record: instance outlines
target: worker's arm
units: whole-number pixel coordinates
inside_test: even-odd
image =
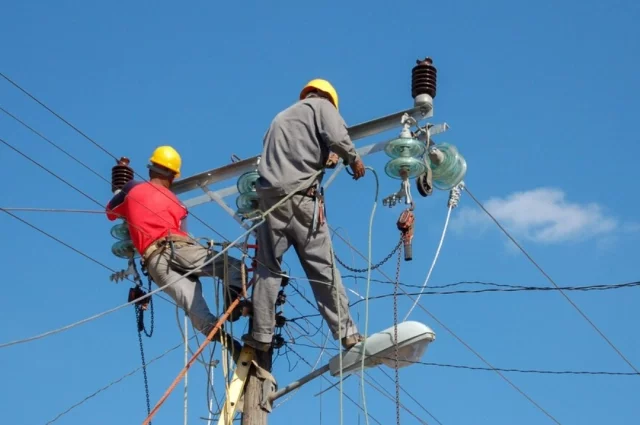
[[[346,123],[337,110],[329,101],[325,102],[318,102],[318,108],[316,112],[316,122],[319,134],[330,151],[334,152],[344,160],[349,165],[358,160],[359,156],[348,133]]]
[[[138,183],[132,180],[123,187],[120,192],[115,195],[109,202],[106,207],[106,214],[109,221],[113,221],[118,218],[123,218],[123,208],[126,197],[129,191]]]

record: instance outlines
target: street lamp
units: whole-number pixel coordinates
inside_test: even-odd
[[[359,370],[362,366],[362,355],[364,346],[365,363],[365,369],[383,364],[395,368],[394,343],[394,326],[372,335],[364,341],[357,344],[348,351],[342,353],[343,375]],[[413,321],[401,322],[397,327],[398,341],[398,367],[402,368],[419,361],[426,351],[429,344],[435,340],[435,332],[429,327],[421,323]],[[276,391],[269,394],[261,401],[261,406],[270,413],[272,409],[272,402],[329,371],[332,376],[340,375],[340,355],[336,355],[329,362],[322,367]]]
[[[364,362],[365,369],[383,364],[395,369],[395,358],[394,327],[392,326],[369,337],[364,341],[357,344],[349,350],[333,357],[329,362],[330,374],[334,376],[340,375],[340,358],[342,354],[342,375],[348,374],[361,369],[363,352],[365,357]],[[429,327],[419,322],[413,321],[398,323],[397,331],[398,337],[398,367],[403,368],[420,360],[426,351],[429,344],[435,340],[435,332]]]

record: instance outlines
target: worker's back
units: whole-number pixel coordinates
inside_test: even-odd
[[[263,196],[279,196],[287,194],[304,182],[308,183],[305,187],[311,186],[314,182],[312,178],[314,173],[322,168],[328,157],[329,151],[328,145],[322,138],[321,134],[324,120],[328,117],[334,119],[338,116],[332,104],[328,101],[319,97],[309,97],[294,104],[277,115],[272,122],[264,138],[263,149],[258,171],[261,176],[257,183],[257,190]],[[320,176],[316,181],[322,180]],[[345,123],[340,119],[343,126]]]
[[[127,221],[132,241],[138,252],[142,253],[152,242],[169,234],[186,236],[186,232],[180,230],[188,213],[186,209],[175,195],[167,188],[148,182],[130,181],[112,200],[107,206],[107,215],[110,220],[115,219],[117,215],[122,216]]]

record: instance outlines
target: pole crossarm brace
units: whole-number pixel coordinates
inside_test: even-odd
[[[238,177],[245,172],[250,171],[256,168],[258,162],[259,156],[255,156],[250,158],[239,161],[214,169],[191,176],[173,183],[171,190],[177,195],[185,193],[205,187],[219,182]],[[433,115],[433,109],[431,103],[424,103],[402,111],[366,122],[352,126],[347,128],[349,135],[353,141],[367,137],[401,126],[401,119],[405,112],[417,120],[427,118]]]

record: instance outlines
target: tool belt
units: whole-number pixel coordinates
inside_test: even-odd
[[[176,246],[193,244],[193,241],[188,237],[180,235],[167,235],[167,236],[156,240],[146,249],[142,256],[145,264],[148,264],[154,256],[162,252],[168,245],[172,243]]]
[[[318,188],[317,184],[299,192],[301,195],[313,198],[314,200],[314,207],[312,227],[311,226],[312,231],[317,231],[326,221],[326,209],[324,199],[324,191],[322,187]]]

